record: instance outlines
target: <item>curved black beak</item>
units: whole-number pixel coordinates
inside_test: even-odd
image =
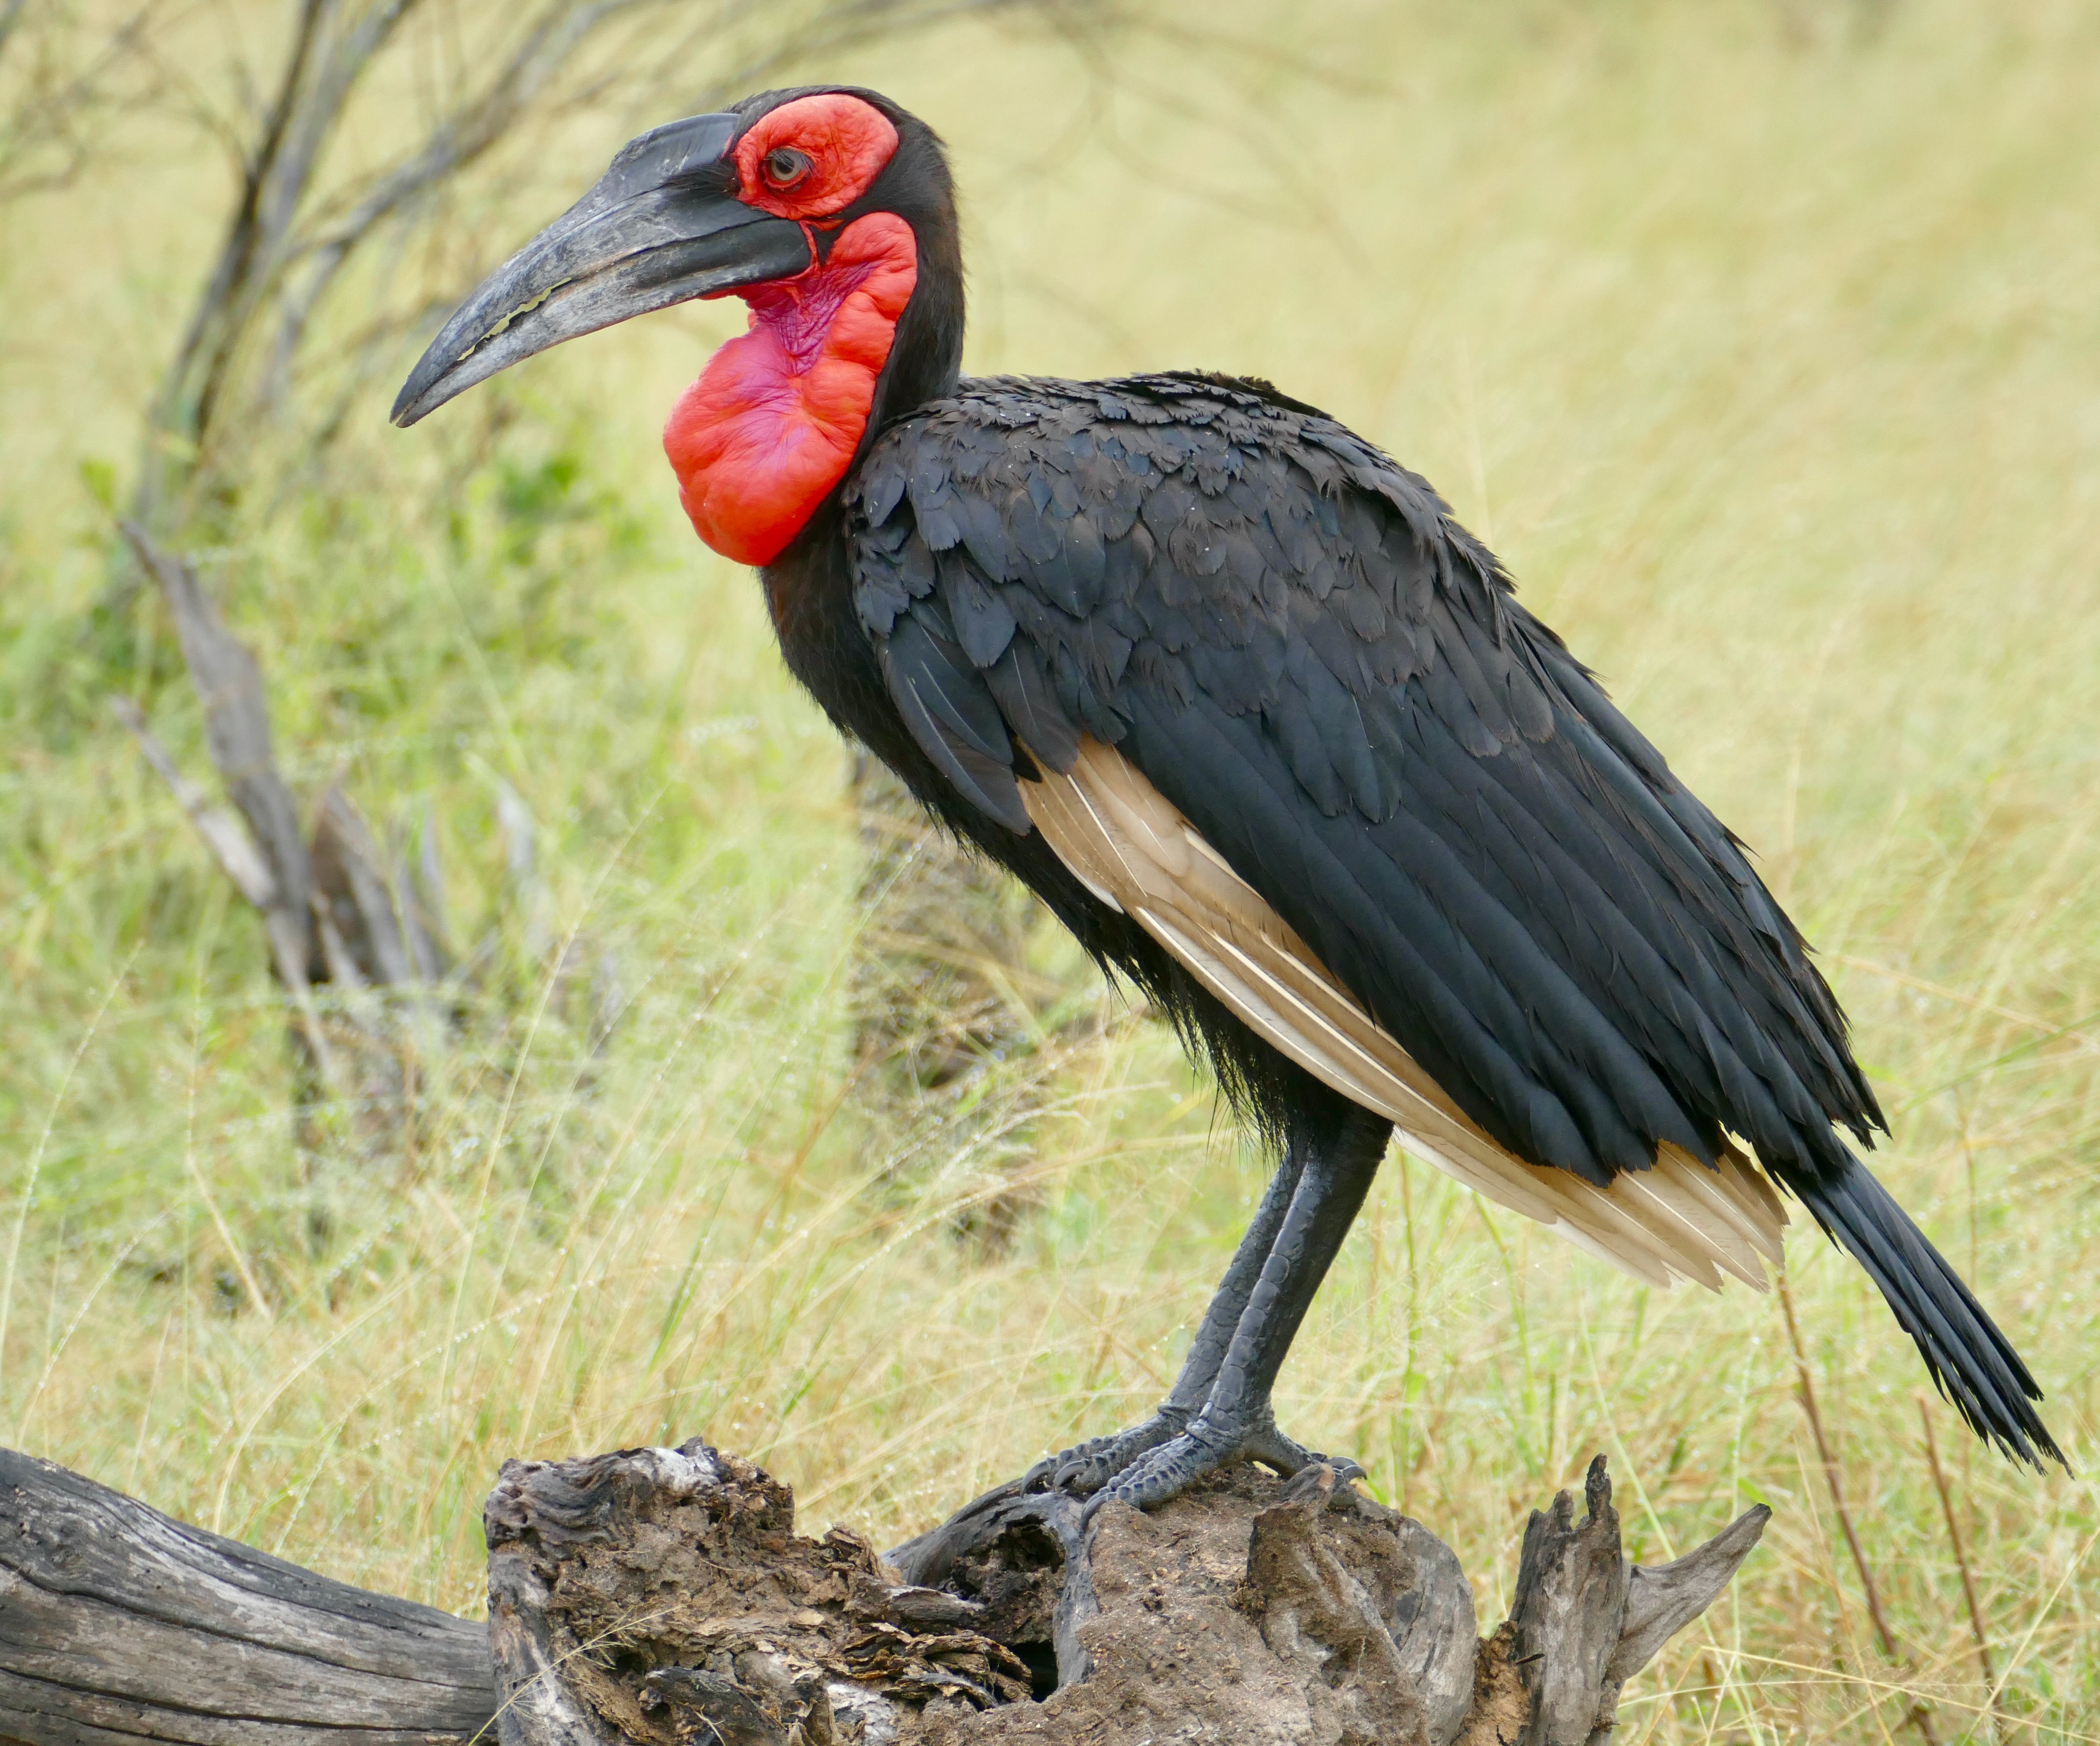
[[[734,114],[709,114],[668,124],[639,137],[622,149],[603,178],[581,200],[487,279],[452,316],[404,382],[390,416],[395,425],[407,427],[461,392],[514,364],[562,342],[683,301],[792,276],[811,264],[811,245],[801,226],[752,209],[734,198],[725,156],[741,123]]]

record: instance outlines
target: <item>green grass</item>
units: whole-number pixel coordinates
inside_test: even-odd
[[[765,1462],[796,1486],[809,1523],[847,1520],[880,1540],[920,1524],[1045,1449],[1127,1419],[1157,1395],[1261,1184],[1156,1027],[1051,1037],[984,1081],[973,1118],[908,1137],[851,1074],[846,990],[862,853],[844,793],[843,752],[780,671],[750,578],[707,554],[682,526],[654,433],[677,389],[737,316],[694,306],[569,347],[404,436],[374,389],[323,474],[294,487],[258,464],[224,542],[201,556],[272,684],[279,741],[305,792],[337,771],[382,825],[429,804],[439,820],[460,931],[506,941],[467,1041],[422,1063],[432,1088],[398,1147],[331,1129],[302,1153],[260,935],[108,715],[112,689],[146,701],[192,769],[200,723],[169,634],[151,610],[115,650],[82,629],[109,540],[93,496],[99,467],[121,484],[139,407],[170,342],[223,195],[220,171],[149,117],[73,196],[11,209],[0,243],[0,1440],[352,1581],[465,1609],[478,1604],[479,1501],[508,1457],[704,1434]],[[880,85],[932,118],[950,139],[968,201],[973,368],[1220,367],[1268,374],[1427,472],[1517,573],[1524,593],[1758,852],[1853,1016],[1895,1131],[1878,1166],[2007,1328],[2049,1391],[2047,1410],[2081,1470],[2100,1458],[2100,10],[1976,0],[1396,6],[1173,10],[1101,65],[1052,37],[964,29],[825,71]],[[1882,1655],[1793,1393],[1793,1362],[1776,1299],[1639,1288],[1396,1158],[1377,1189],[1283,1376],[1285,1418],[1459,1550],[1485,1625],[1511,1582],[1524,1517],[1601,1448],[1619,1475],[1635,1555],[1679,1550],[1755,1498],[1777,1514],[1732,1595],[1630,1693],[1623,1739],[1875,1741],[1905,1731],[1898,1689],[1934,1696],[1943,1742],[1988,1700],[1923,1453],[1916,1356],[1860,1273],[1797,1224],[1789,1263],[1849,1497],[1905,1660]],[[2015,1739],[2100,1738],[2100,1506],[2087,1479],[2018,1475],[1979,1448],[1935,1403]],[[634,1003],[602,1060],[577,1012],[524,949],[492,822],[500,778],[540,822],[556,933],[611,945]],[[1022,1172],[1040,1201],[1008,1248],[958,1242],[958,1210]],[[474,252],[493,258],[545,216],[531,203],[483,215]],[[543,165],[548,210],[596,172],[581,158]],[[1079,1009],[1104,997],[1049,948]]]

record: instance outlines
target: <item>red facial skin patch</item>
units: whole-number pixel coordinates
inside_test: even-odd
[[[857,219],[840,232],[827,260],[801,275],[741,292],[751,309],[750,331],[717,350],[699,379],[681,397],[664,429],[664,449],[680,481],[682,503],[704,543],[736,562],[762,567],[784,549],[843,475],[865,430],[876,384],[916,280],[916,240],[907,221],[879,212]]]
[[[860,99],[835,93],[803,97],[771,110],[759,118],[739,141],[735,152],[743,202],[781,218],[802,219],[825,217],[842,210],[862,194],[893,156],[899,141],[896,128],[888,117]],[[804,161],[800,173],[785,183],[775,180],[768,170],[770,156],[783,148]]]

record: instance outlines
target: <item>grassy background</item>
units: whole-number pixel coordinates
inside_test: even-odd
[[[861,866],[840,747],[779,670],[751,580],[694,545],[654,445],[660,417],[737,314],[695,306],[567,348],[402,436],[374,384],[320,477],[258,474],[204,568],[270,675],[284,759],[309,791],[338,772],[376,821],[436,815],[462,935],[496,928],[505,953],[470,1042],[424,1061],[431,1091],[402,1145],[296,1144],[292,1070],[257,928],[106,712],[109,690],[137,692],[192,768],[203,769],[196,710],[152,608],[119,655],[81,628],[109,562],[103,509],[224,204],[215,161],[147,115],[88,183],[0,218],[0,1439],[342,1577],[471,1612],[479,1603],[479,1504],[500,1462],[702,1434],[760,1457],[796,1485],[805,1516],[895,1537],[1062,1442],[1129,1420],[1160,1393],[1262,1180],[1162,1033],[1120,1012],[1053,943],[1039,968],[1065,992],[1035,1049],[984,1074],[954,1119],[903,1131],[853,1079],[845,1014]],[[969,27],[817,71],[893,92],[949,137],[968,205],[975,368],[1086,374],[1179,364],[1268,373],[1427,472],[1692,783],[1742,835],[1823,954],[1896,1130],[1879,1166],[2022,1346],[2080,1467],[2100,1458],[2094,1275],[2100,1256],[2100,9],[2071,0],[1407,4],[1170,7],[1100,54],[1048,34]],[[1364,1461],[1374,1487],[1453,1542],[1497,1619],[1526,1512],[1608,1451],[1636,1556],[1658,1560],[1759,1498],[1778,1514],[1731,1598],[1664,1655],[1621,1710],[1626,1739],[1866,1741],[1904,1733],[1903,1691],[1934,1695],[1939,1738],[2100,1738],[2100,1508],[2090,1481],[2014,1474],[1934,1407],[2002,1680],[1980,1680],[1918,1424],[1922,1371],[1860,1272],[1797,1225],[1789,1262],[1823,1407],[1902,1657],[1878,1650],[1802,1419],[1776,1299],[1642,1290],[1396,1157],[1308,1322],[1279,1390],[1286,1426]],[[618,949],[633,1003],[603,1060],[523,935],[492,824],[499,779],[536,813],[551,926]],[[494,258],[595,173],[611,136],[549,148],[530,197],[472,216],[466,256]],[[1021,1182],[1035,1203],[1005,1246],[958,1240],[958,1211]],[[200,71],[272,15],[228,6],[185,38]]]

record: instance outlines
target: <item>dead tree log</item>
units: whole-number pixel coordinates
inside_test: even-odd
[[[484,1628],[425,1606],[339,1583],[234,1541],[181,1523],[51,1463],[0,1449],[0,1739],[39,1746],[142,1746],[149,1741],[210,1746],[438,1746],[470,1740],[489,1722],[496,1706]]]
[[[820,1542],[793,1535],[792,1493],[751,1463],[694,1443],[572,1462],[509,1465],[488,1506],[492,1608],[504,1746],[970,1746],[975,1742],[1336,1741],[1354,1746],[1606,1746],[1622,1684],[1716,1597],[1759,1537],[1770,1512],[1759,1506],[1688,1558],[1652,1572],[1626,1564],[1602,1457],[1590,1466],[1582,1522],[1567,1492],[1529,1522],[1511,1620],[1480,1642],[1471,1588],[1454,1555],[1426,1529],[1316,1466],[1286,1483],[1246,1468],[1215,1477],[1152,1515],[1111,1505],[1083,1529],[1076,1502],[1002,1488],[882,1559],[858,1537],[835,1528]]]
[[[178,1523],[48,1464],[0,1453],[0,1745],[316,1746],[351,1736],[381,1746],[496,1738],[505,1746],[966,1746],[985,1741],[1134,1746],[1142,1740],[1334,1742],[1343,1746],[1607,1746],[1621,1685],[1717,1596],[1760,1537],[1769,1512],[1759,1506],[1690,1556],[1654,1571],[1626,1563],[1601,1457],[1590,1466],[1582,1520],[1565,1492],[1527,1528],[1511,1616],[1484,1641],[1458,1559],[1426,1529],[1315,1466],[1286,1483],[1246,1468],[1216,1476],[1152,1515],[1110,1505],[1089,1524],[1074,1501],[1000,1488],[885,1557],[849,1530],[798,1537],[791,1490],[751,1462],[697,1442],[556,1462],[509,1462],[487,1504],[490,1616],[487,1627],[337,1583]]]

